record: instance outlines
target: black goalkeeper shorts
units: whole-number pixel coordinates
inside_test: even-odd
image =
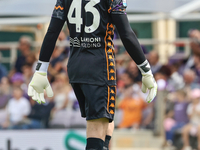
[[[101,86],[86,84],[76,83],[72,83],[72,86],[74,90],[76,96],[78,100],[82,117],[86,118],[86,120],[90,120],[102,118],[108,118],[110,123],[111,122],[112,122],[114,118],[115,108],[116,88],[116,86]]]

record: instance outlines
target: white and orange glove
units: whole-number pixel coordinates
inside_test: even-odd
[[[153,101],[157,93],[157,84],[155,80],[151,71],[150,65],[149,64],[147,60],[146,61],[139,65],[137,65],[142,74],[142,92],[145,93],[149,90],[148,97],[147,95],[146,101],[149,103]]]
[[[36,66],[36,71],[33,76],[31,82],[29,83],[28,90],[28,95],[34,100],[38,102],[39,104],[44,103],[45,103],[44,94],[44,90],[45,90],[48,97],[53,97],[53,92],[50,84],[47,77],[47,71],[49,63],[48,62],[44,62],[38,61],[37,68]]]

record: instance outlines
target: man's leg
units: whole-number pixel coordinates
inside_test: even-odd
[[[183,144],[183,150],[186,148],[186,149],[190,146],[189,139],[189,134],[192,127],[189,123],[188,125],[184,126],[182,130],[182,137],[184,146]]]
[[[81,111],[82,117],[86,117],[87,123],[87,143],[86,150],[103,150],[103,146],[108,127],[109,122],[112,122],[114,117],[115,101],[116,86],[108,86],[106,85],[102,86],[86,84],[78,84],[78,86],[76,86],[76,84],[71,85],[73,86],[75,93],[79,102],[80,107]]]
[[[88,120],[87,123],[87,141],[86,150],[101,150],[103,149],[103,145],[105,138],[109,122],[107,118],[99,118],[101,119]]]
[[[106,135],[104,144],[103,149],[104,150],[109,150],[109,143],[113,133],[114,129],[114,121],[110,122],[112,123],[109,123]]]
[[[197,134],[198,144],[198,148],[196,149],[200,150],[200,125],[199,125],[197,130]]]

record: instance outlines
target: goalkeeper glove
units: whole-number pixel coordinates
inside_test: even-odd
[[[46,91],[46,93],[48,97],[53,97],[53,92],[50,84],[47,78],[47,72],[46,74],[48,66],[49,63],[45,62],[42,63],[39,61],[36,68],[36,72],[35,72],[31,81],[29,84],[28,89],[28,95],[34,100],[38,102],[39,104],[44,103],[45,103],[44,94],[44,88]]]
[[[153,101],[157,93],[157,85],[155,80],[151,71],[150,66],[147,60],[146,61],[141,64],[142,65],[137,65],[142,74],[142,92],[145,93],[149,90],[149,91],[146,101],[149,103]]]

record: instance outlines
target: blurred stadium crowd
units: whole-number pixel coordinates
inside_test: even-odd
[[[27,36],[22,36],[19,40],[19,48],[20,54],[17,58],[15,64],[11,70],[6,70],[5,66],[0,63],[0,129],[29,129],[52,128],[63,128],[86,127],[85,120],[81,117],[77,100],[71,87],[68,81],[67,72],[67,64],[69,53],[69,47],[60,46],[56,46],[52,56],[48,72],[48,77],[52,85],[54,96],[53,98],[46,98],[46,104],[39,105],[27,95],[27,88],[34,71],[39,55],[39,50],[32,50],[31,44],[32,42],[31,38]],[[163,91],[167,91],[167,95],[165,99],[166,109],[166,114],[163,123],[166,135],[166,141],[173,141],[175,132],[181,132],[185,146],[189,146],[189,134],[197,135],[198,131],[200,134],[200,58],[200,31],[194,29],[189,31],[189,37],[193,40],[190,44],[191,48],[191,54],[188,58],[182,53],[177,53],[170,57],[168,63],[164,65],[159,62],[158,50],[149,50],[144,46],[142,46],[143,50],[151,65],[152,70],[158,85],[158,92]],[[136,65],[125,51],[124,47],[116,46],[116,57],[117,79],[117,91],[115,125],[117,128],[138,129],[153,129],[155,126],[154,122],[155,116],[155,102],[159,100],[157,97],[150,105],[145,102],[146,95],[141,92],[141,75]],[[59,36],[59,41],[67,41],[69,37],[62,31]]]

